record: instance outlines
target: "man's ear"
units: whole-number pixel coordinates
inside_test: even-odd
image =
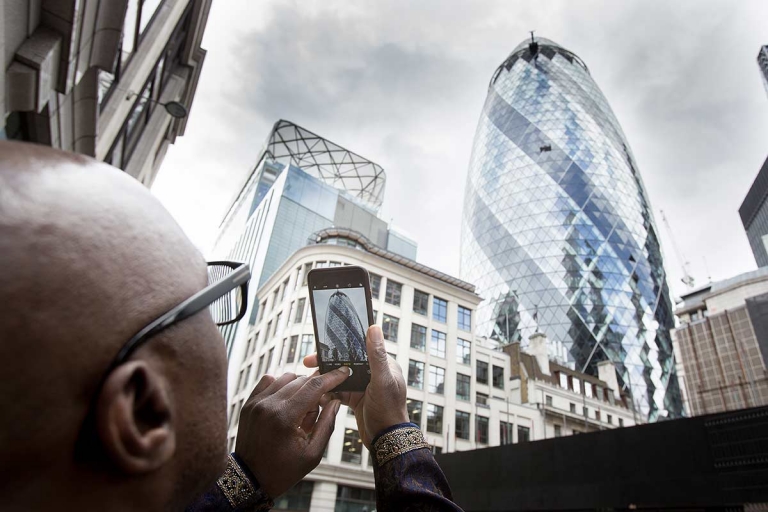
[[[171,402],[166,379],[143,361],[129,361],[111,372],[101,390],[96,407],[96,423],[99,437],[109,459],[121,470],[130,474],[139,474],[148,473],[158,469],[170,461],[174,456],[176,444]]]

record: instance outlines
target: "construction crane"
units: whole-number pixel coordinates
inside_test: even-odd
[[[681,253],[677,245],[676,240],[668,220],[663,210],[660,210],[661,216],[668,233],[677,259],[681,266],[683,276],[681,280],[689,290],[694,288],[695,281],[689,270],[690,263]]]

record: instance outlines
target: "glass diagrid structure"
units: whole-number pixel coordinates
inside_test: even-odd
[[[607,359],[614,363],[622,392],[630,392],[639,416],[654,421],[661,417],[677,417],[683,413],[669,329],[675,324],[656,230],[647,196],[635,160],[614,113],[583,62],[576,55],[550,40],[538,38],[521,43],[493,74],[476,133],[469,168],[462,223],[461,278],[475,284],[484,300],[478,312],[478,333],[503,343],[526,342],[537,329],[548,334],[550,356],[588,373],[598,376],[598,363]]]
[[[328,361],[345,361],[360,362],[368,360],[365,345],[365,333],[361,322],[354,306],[348,296],[341,291],[337,291],[330,298],[325,321],[326,328],[325,337],[325,343],[321,343],[322,359]]]

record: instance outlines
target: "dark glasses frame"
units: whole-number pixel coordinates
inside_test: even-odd
[[[244,317],[247,309],[248,282],[251,276],[249,267],[246,263],[227,261],[210,261],[207,266],[225,266],[231,268],[232,272],[219,281],[210,285],[179,304],[148,324],[123,345],[107,370],[106,375],[122,364],[141,346],[153,336],[172,325],[192,316],[212,304],[217,300],[240,286],[242,299],[240,310],[234,319],[216,324],[220,326],[235,323]]]

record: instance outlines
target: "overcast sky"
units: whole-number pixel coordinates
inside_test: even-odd
[[[445,0],[395,1],[283,1],[215,0],[202,44],[208,52],[185,135],[170,148],[153,190],[203,252],[209,250],[223,214],[251,168],[274,122],[283,117],[381,164],[388,175],[382,216],[419,242],[418,261],[458,277],[460,225],[465,180],[474,133],[492,72],[531,29],[580,55],[611,104],[632,146],[659,225],[660,209],[667,212],[677,243],[699,285],[756,268],[738,213],[739,206],[768,153],[768,101],[755,61],[760,46],[768,43],[768,4],[765,0],[679,1],[461,1]],[[659,226],[672,290],[682,294],[680,266],[665,226]]]

